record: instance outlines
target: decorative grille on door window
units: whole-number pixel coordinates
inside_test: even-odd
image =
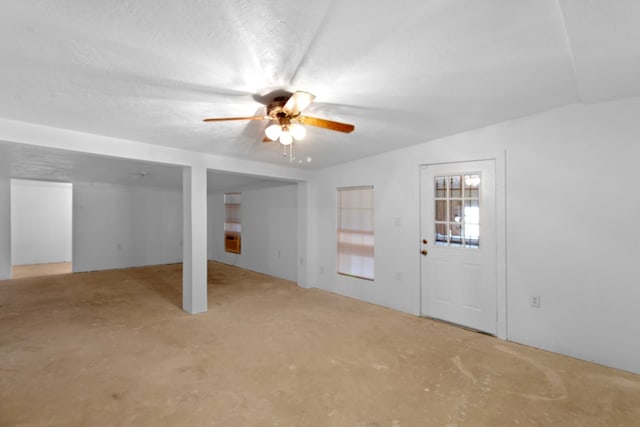
[[[435,243],[441,245],[474,248],[478,248],[480,243],[480,174],[467,175],[439,176],[434,177],[435,185]]]
[[[224,196],[225,218],[224,226],[225,246],[225,251],[227,252],[239,254],[241,253],[241,238],[240,203],[241,193],[225,193]]]

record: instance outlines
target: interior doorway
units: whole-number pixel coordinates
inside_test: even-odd
[[[72,269],[72,184],[56,182],[15,179],[11,179],[11,244],[12,278],[17,278],[46,275],[70,273]]]

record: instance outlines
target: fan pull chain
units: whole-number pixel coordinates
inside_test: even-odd
[[[287,148],[286,144],[283,148],[283,157],[287,157],[288,155],[290,163],[293,163],[294,158],[293,157],[293,143],[292,143],[288,145],[289,149],[289,153],[287,153]]]

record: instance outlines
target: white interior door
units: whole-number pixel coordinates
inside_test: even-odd
[[[440,319],[496,335],[497,326],[497,295],[495,165],[494,160],[439,164],[421,166],[421,315]]]

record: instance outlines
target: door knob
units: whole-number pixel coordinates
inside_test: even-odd
[[[424,256],[425,256],[429,253],[428,252],[426,249],[422,249],[424,250],[421,250],[421,254]]]

